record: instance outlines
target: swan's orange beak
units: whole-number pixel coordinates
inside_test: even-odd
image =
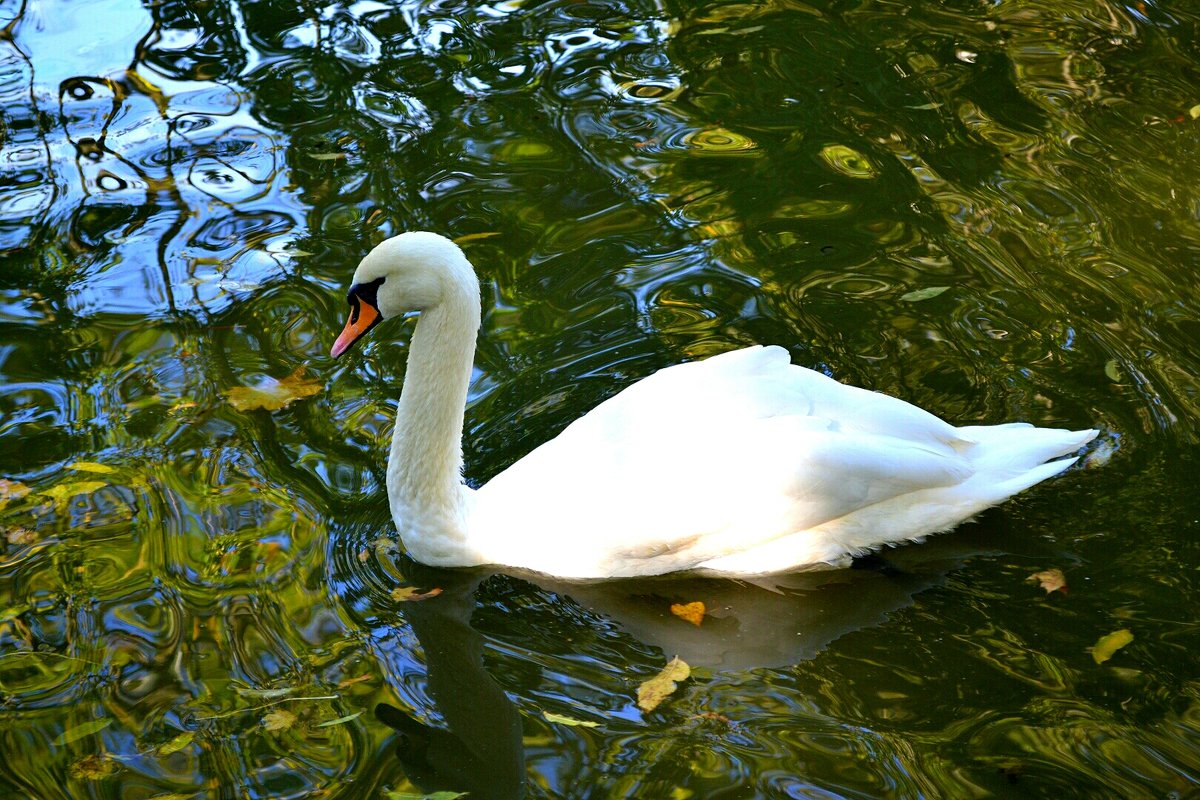
[[[364,335],[382,319],[378,310],[370,303],[355,298],[350,315],[341,333],[337,338],[331,349],[331,356],[337,358],[352,347],[358,339]]]

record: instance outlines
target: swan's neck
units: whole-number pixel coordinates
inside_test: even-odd
[[[462,484],[462,438],[466,398],[472,370],[476,335],[481,321],[478,281],[464,260],[468,275],[459,276],[437,307],[422,312],[411,339],[405,381],[398,407],[387,471],[387,485],[393,518],[408,553],[418,561],[433,565],[460,566],[482,562],[467,543],[467,521],[470,490]]]

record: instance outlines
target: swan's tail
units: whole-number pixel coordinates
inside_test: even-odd
[[[1075,463],[1077,457],[1057,458],[1074,452],[1097,436],[1100,431],[1094,430],[1073,431],[1062,429],[1037,428],[1026,423],[1010,423],[1001,425],[963,427],[958,430],[961,435],[976,442],[968,454],[979,476],[986,476],[996,497],[1000,499],[1013,495],[1055,475]]]

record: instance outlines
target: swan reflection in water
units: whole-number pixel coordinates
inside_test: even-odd
[[[664,660],[676,654],[692,666],[732,671],[793,665],[812,658],[841,636],[883,623],[890,613],[912,604],[917,593],[936,585],[971,558],[1001,551],[991,544],[1010,540],[993,524],[967,526],[954,535],[860,559],[853,568],[783,575],[762,584],[683,575],[599,582],[565,582],[534,574],[500,573],[487,569],[440,569],[421,565],[403,556],[360,561],[343,555],[358,552],[372,537],[364,533],[353,548],[331,539],[332,586],[349,613],[379,614],[379,609],[396,608],[394,614],[358,620],[373,633],[367,640],[394,692],[411,705],[410,711],[382,702],[375,708],[376,717],[397,731],[393,746],[410,780],[424,791],[468,791],[470,798],[518,798],[524,795],[526,772],[520,704],[536,714],[537,698],[510,697],[490,673],[483,654],[488,647],[528,653],[534,666],[547,654],[528,651],[529,637],[512,631],[545,631],[546,647],[579,647],[576,656],[587,658],[589,644],[603,647],[596,660],[612,661],[612,639],[596,643],[595,630],[614,627],[638,643],[661,650]],[[443,590],[435,597],[396,605],[386,594],[401,580],[410,585]],[[671,603],[703,601],[708,611],[700,627],[673,616]],[[499,592],[518,595],[502,615],[490,614],[495,601],[476,597]],[[568,626],[578,626],[578,636],[562,636]],[[386,530],[383,519],[371,531]]]

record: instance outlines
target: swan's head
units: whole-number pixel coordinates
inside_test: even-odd
[[[355,272],[347,297],[350,308],[348,321],[331,349],[331,355],[336,358],[348,350],[364,335],[382,320],[431,309],[441,302],[449,288],[450,282],[460,278],[464,267],[474,280],[471,268],[458,246],[445,237],[430,232],[407,232],[388,239],[376,246],[363,258]]]

